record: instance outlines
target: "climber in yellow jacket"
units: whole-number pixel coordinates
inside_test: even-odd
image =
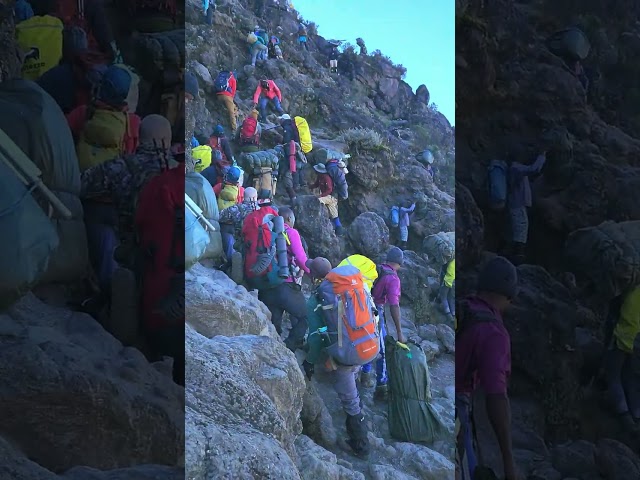
[[[442,267],[441,276],[441,285],[439,291],[439,298],[441,302],[444,314],[455,317],[455,299],[454,295],[455,291],[454,289],[455,281],[455,258]]]
[[[635,340],[640,331],[640,285],[634,288],[624,296],[622,304],[620,308],[619,317],[613,332],[613,342],[605,357],[605,368],[609,398],[615,413],[618,414],[623,427],[636,433],[639,429],[640,415],[640,395],[638,391],[638,378],[632,367],[632,358]]]

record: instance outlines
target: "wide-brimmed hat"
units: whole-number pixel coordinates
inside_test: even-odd
[[[326,167],[324,164],[320,163],[321,164],[314,165],[313,167],[316,172],[321,173],[327,173]]]

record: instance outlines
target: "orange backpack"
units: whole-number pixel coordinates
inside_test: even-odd
[[[325,322],[331,345],[325,349],[327,354],[341,365],[351,366],[367,364],[376,358],[379,352],[380,342],[373,311],[373,302],[364,285],[362,274],[356,267],[349,265],[343,265],[335,268],[329,272],[322,283],[317,287],[316,294],[324,314]]]

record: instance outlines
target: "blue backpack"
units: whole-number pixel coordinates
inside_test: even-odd
[[[508,188],[508,167],[505,161],[494,160],[490,162],[488,169],[488,199],[490,208],[494,210],[501,210],[505,208],[507,202]]]
[[[399,209],[397,206],[393,206],[391,209],[390,217],[391,223],[394,228],[399,226]]]
[[[229,80],[231,75],[229,71],[222,71],[216,76],[214,83],[214,91],[217,93],[225,92],[230,90]]]

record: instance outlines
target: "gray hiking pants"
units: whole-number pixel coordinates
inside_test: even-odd
[[[356,375],[361,368],[358,366],[339,366],[336,370],[331,373],[332,384],[341,402],[344,411],[349,415],[358,415],[361,410],[359,393],[356,384]]]
[[[529,223],[527,207],[512,208],[510,210],[510,219],[512,235],[512,241],[524,244],[526,244],[528,239],[528,235]]]
[[[304,336],[307,329],[307,311],[306,300],[299,286],[294,283],[284,283],[274,288],[265,290],[260,290],[258,296],[259,300],[265,304],[272,314],[271,320],[278,333],[282,334],[282,319],[285,311],[290,314],[292,327],[286,340],[287,347],[293,350],[295,346],[302,345]]]

